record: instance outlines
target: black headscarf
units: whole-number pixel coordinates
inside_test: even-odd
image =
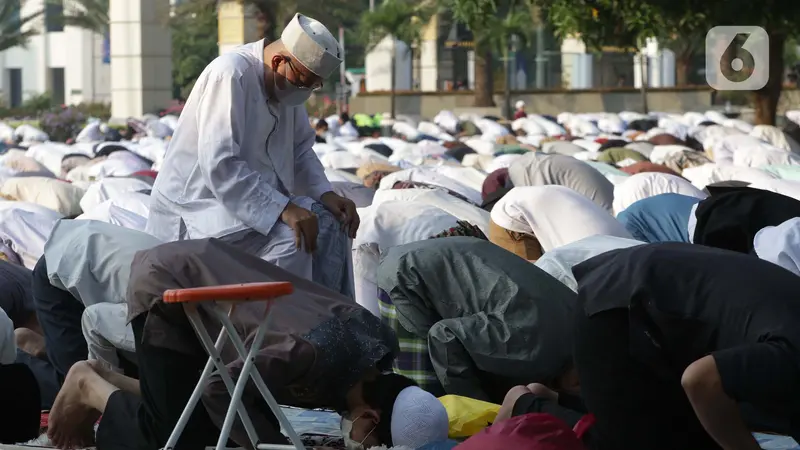
[[[699,203],[695,215],[697,220],[693,242],[697,244],[731,250],[743,253],[751,253],[753,249],[753,241],[757,232],[766,227],[778,225],[790,219],[800,216],[800,201],[790,197],[768,191],[744,187],[707,198]]]

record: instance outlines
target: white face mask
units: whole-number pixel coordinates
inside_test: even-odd
[[[345,446],[346,450],[366,450],[365,445],[364,447],[363,441],[369,437],[374,430],[374,427],[364,438],[362,442],[358,442],[352,439],[351,434],[355,422],[362,417],[360,416],[352,421],[343,417],[341,421],[341,428],[343,439]]]
[[[276,77],[275,88],[275,95],[279,103],[288,106],[299,106],[305,103],[310,97],[312,93],[312,90],[308,88],[303,88],[295,86],[287,81],[285,81],[285,86],[282,90],[278,85]]]

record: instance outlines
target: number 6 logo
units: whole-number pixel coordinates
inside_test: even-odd
[[[706,36],[706,80],[711,87],[717,90],[757,90],[766,86],[769,78],[769,36],[763,28],[752,26],[719,26],[711,29]]]

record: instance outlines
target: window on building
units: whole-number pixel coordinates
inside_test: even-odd
[[[11,107],[17,107],[21,106],[23,101],[22,70],[21,68],[11,68],[7,69],[7,73],[9,81],[9,102]]]
[[[50,74],[51,86],[50,91],[53,104],[60,105],[65,104],[65,95],[66,91],[65,80],[65,73],[64,68],[50,68]]]
[[[63,15],[64,9],[63,2],[47,2],[45,9],[45,16],[46,32],[58,32],[63,31],[64,25]]]

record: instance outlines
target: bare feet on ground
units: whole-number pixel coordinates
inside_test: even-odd
[[[99,412],[94,410],[85,404],[86,392],[86,387],[93,377],[99,377],[90,364],[85,361],[81,361],[72,366],[69,372],[49,414],[48,436],[54,446],[61,449],[72,449],[88,447],[94,444],[94,424],[99,416]]]
[[[494,423],[509,419],[512,415],[514,406],[517,400],[522,396],[530,393],[529,389],[525,386],[515,386],[507,393],[495,419]]]

